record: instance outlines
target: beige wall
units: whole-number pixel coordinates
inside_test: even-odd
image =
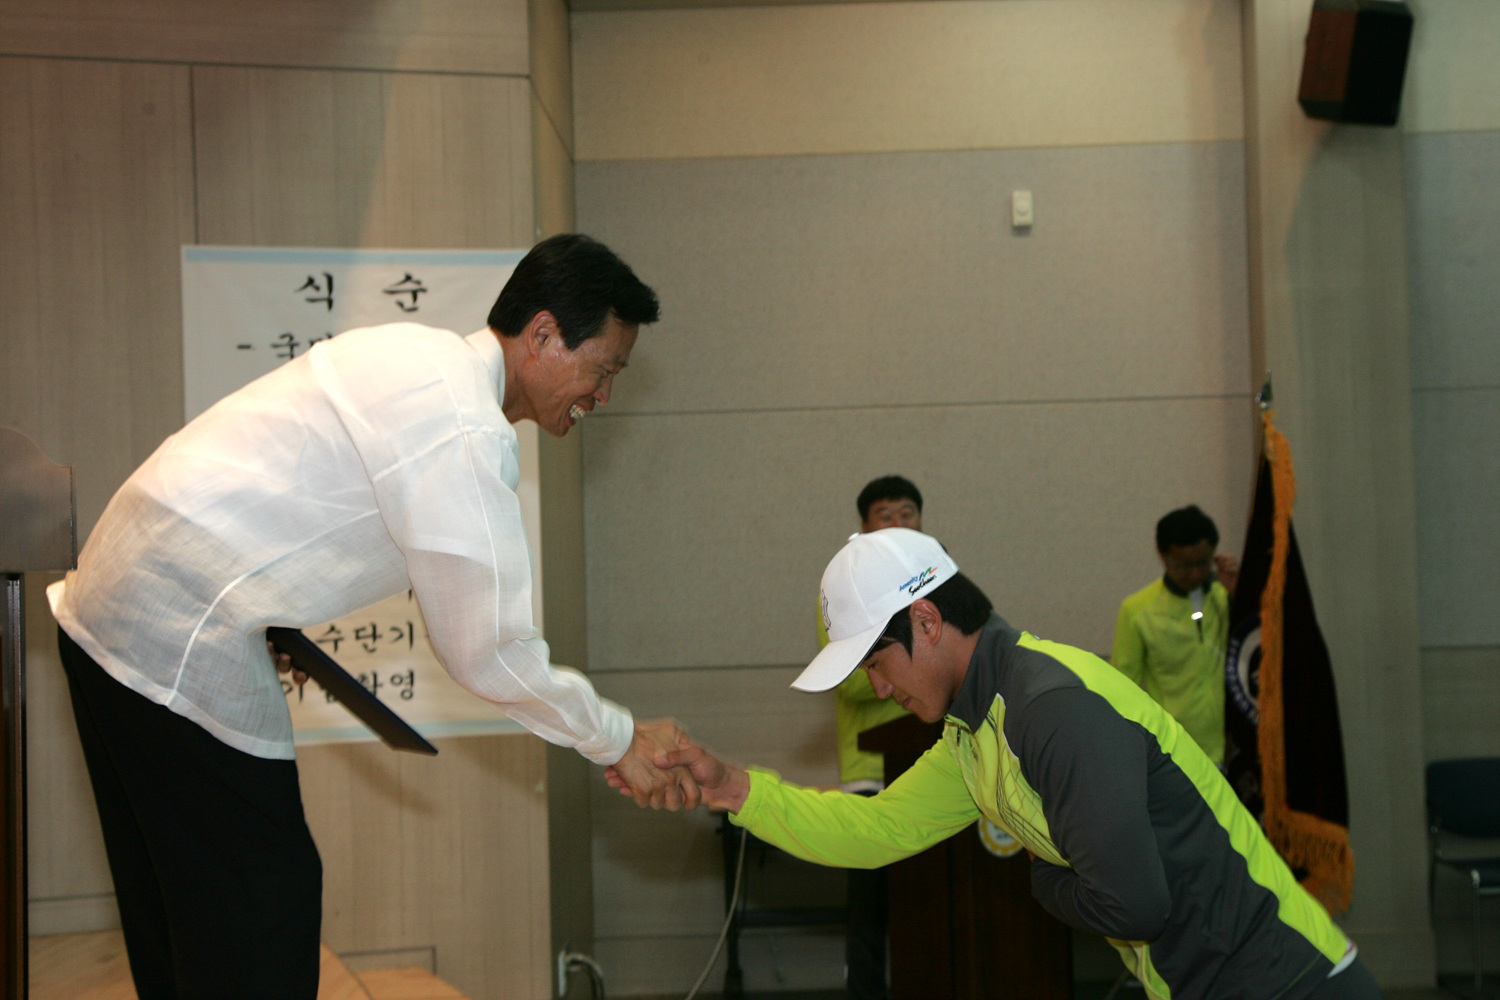
[[[1291,443],[1299,477],[1295,524],[1339,690],[1349,785],[1351,840],[1356,859],[1354,905],[1343,921],[1381,982],[1389,987],[1431,983],[1433,974],[1432,936],[1426,914],[1426,862],[1412,846],[1422,842],[1422,718],[1411,709],[1421,702],[1422,680],[1419,666],[1403,152],[1400,130],[1336,125],[1307,119],[1295,103],[1309,13],[1276,0],[1246,2],[1247,118],[1253,351],[1274,378],[1277,421]]]
[[[727,753],[813,784],[835,783],[831,700],[785,687],[813,651],[816,583],[825,562],[855,525],[853,498],[866,480],[894,470],[912,476],[928,496],[925,522],[1012,620],[1041,634],[1107,653],[1118,601],[1158,573],[1150,529],[1166,509],[1195,500],[1215,514],[1231,552],[1240,546],[1254,458],[1245,253],[1240,7],[1235,0],[966,1],[573,13],[579,226],[616,245],[662,295],[663,322],[643,336],[613,401],[584,428],[590,663],[601,689],[645,715],[672,712]],[[723,905],[718,839],[706,823],[639,814],[600,793],[595,797],[597,946],[615,994],[685,991],[710,953]],[[841,937],[791,932],[753,936],[746,961],[747,989],[833,987],[841,982]],[[1011,190],[1032,190],[1038,219],[1028,234],[1010,229]]]
[[[368,247],[521,247],[572,224],[566,16],[560,3],[484,2],[241,2],[17,3],[0,6],[0,258],[16,282],[3,320],[6,364],[0,372],[0,422],[32,437],[53,460],[75,466],[82,537],[119,483],[182,419],[179,246],[192,243]],[[378,746],[305,748],[300,755],[310,819],[326,860],[325,940],[376,965],[382,956],[436,955],[436,970],[474,998],[552,996],[547,752],[539,739],[513,736],[445,740],[436,760],[398,758]],[[40,580],[30,581],[31,894],[34,931],[53,932],[108,926],[114,919],[108,875],[66,701]],[[574,512],[551,525],[562,543],[546,574],[578,591],[581,543],[575,445],[572,477],[560,476]],[[592,915],[586,882],[562,890],[572,920],[563,931],[587,936]],[[557,765],[563,802],[582,798],[576,765]],[[586,809],[566,827],[574,852],[587,842]],[[581,602],[558,599],[559,619],[581,621]],[[490,303],[475,305],[476,326]]]
[[[1424,759],[1500,755],[1500,729],[1494,722],[1500,703],[1500,627],[1492,610],[1500,592],[1490,568],[1500,554],[1500,514],[1493,499],[1500,476],[1500,344],[1496,341],[1494,317],[1500,309],[1500,207],[1500,76],[1493,71],[1500,56],[1500,8],[1483,0],[1420,0],[1413,4],[1417,19],[1403,111],[1412,328],[1412,405],[1417,503],[1417,560],[1420,606]],[[1439,970],[1465,972],[1470,968],[1468,894],[1460,879],[1439,876],[1433,906]],[[1489,907],[1481,934],[1493,942],[1498,915]],[[1492,971],[1498,958],[1491,948],[1484,958]]]
[[[1294,104],[1308,10],[1282,1],[1125,3],[1100,1],[622,10],[601,2],[573,15],[580,220],[656,269],[667,318],[641,346],[631,385],[586,437],[591,651],[600,685],[643,711],[663,705],[745,760],[772,760],[800,781],[831,782],[826,710],[778,687],[812,649],[801,621],[821,563],[852,524],[849,499],[870,474],[914,470],[929,495],[929,528],[959,546],[1004,610],[1053,636],[1101,649],[1117,595],[1152,566],[1122,540],[1158,513],[1165,479],[1219,515],[1229,549],[1237,549],[1255,430],[1248,398],[1269,365],[1299,470],[1298,528],[1339,683],[1358,861],[1354,908],[1344,919],[1385,986],[1428,984],[1434,965],[1421,844],[1421,761],[1442,755],[1495,752],[1493,647],[1419,649],[1408,289],[1406,155],[1400,138],[1491,131],[1500,119],[1493,3],[1421,3],[1400,131],[1310,123]],[[717,898],[716,841],[696,824],[675,837],[660,821],[596,802],[600,953],[624,966],[619,990],[675,989],[709,947],[704,928]],[[1079,315],[1109,328],[1150,313],[1125,285],[1109,284],[1111,259],[1144,298],[1233,301],[1174,342],[1171,322],[1131,344],[1129,359],[1072,332]],[[971,325],[973,304],[954,297],[929,314],[902,309],[908,261],[981,245],[987,225],[995,241],[957,282],[991,310],[993,327]],[[1245,256],[1197,247],[1224,270],[1173,268],[1162,247],[1191,241],[1191,220],[1241,212]],[[951,482],[912,425],[970,434],[946,456],[959,465],[989,445],[1020,472]],[[1197,187],[1164,167],[1173,147],[1237,142],[1246,139],[1243,177],[1196,162]],[[1006,195],[1016,186],[1035,190],[1038,222],[1026,241],[1006,240]],[[609,900],[649,888],[683,917],[611,916]],[[837,948],[813,950],[780,970],[789,984],[828,984],[814,964],[838,962]],[[1131,432],[1198,460],[1189,474],[1120,439]],[[1427,462],[1467,468],[1465,489],[1490,481],[1492,459],[1449,456]],[[1441,150],[1420,180],[1437,191],[1462,167]],[[914,342],[956,343],[965,362],[944,369]],[[1468,383],[1493,370],[1488,354],[1454,356]],[[1103,280],[1060,303],[1070,270]],[[993,191],[969,181],[963,165],[980,157]],[[1013,364],[991,362],[979,346],[988,332]],[[1067,170],[1121,181],[1070,186]],[[946,213],[951,227],[935,236],[923,217]],[[1100,149],[1140,149],[1104,167]]]
[[[1500,82],[1496,82],[1495,61],[1500,52],[1500,7],[1486,0],[1408,0],[1416,18],[1402,104],[1401,127],[1408,134],[1459,131],[1493,130],[1500,127]]]
[[[1500,158],[1500,78],[1493,70],[1500,57],[1500,8],[1483,0],[1414,3],[1418,18],[1403,108],[1412,293],[1413,400],[1418,478],[1418,562],[1422,596],[1424,739],[1427,759],[1500,754],[1500,730],[1493,723],[1500,687],[1493,666],[1500,658],[1494,615],[1487,614],[1495,593],[1489,569],[1500,541],[1500,524],[1494,513],[1495,435],[1500,432],[1500,352],[1493,334],[1500,246],[1495,237],[1500,201],[1493,178]]]
[[[574,15],[579,160],[711,157],[1003,148],[1239,139],[1241,132],[1237,5],[1209,0],[1074,0],[1060,7],[1054,0],[1006,0],[1002,2],[914,2],[583,13]]]

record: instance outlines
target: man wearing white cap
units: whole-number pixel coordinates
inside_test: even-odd
[[[872,798],[794,787],[770,773],[729,766],[693,744],[658,758],[658,766],[689,766],[709,806],[731,810],[733,822],[801,858],[837,867],[875,867],[918,853],[984,817],[1009,831],[1031,852],[1033,893],[1049,912],[1071,926],[1108,936],[1152,999],[1376,1000],[1380,991],[1350,941],[1295,879],[1210,760],[1174,719],[1130,680],[1091,653],[1036,638],[1005,623],[934,538],[906,529],[893,528],[855,536],[826,568],[821,601],[831,641],[792,685],[805,691],[827,691],[855,669],[866,670],[878,694],[894,698],[924,721],[944,720],[944,737],[884,791]]]

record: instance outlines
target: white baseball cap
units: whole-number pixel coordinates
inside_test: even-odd
[[[830,641],[792,684],[792,688],[812,692],[826,691],[838,685],[865,659],[892,616],[955,575],[959,569],[934,537],[909,529],[896,527],[854,535],[829,563],[823,575],[820,595],[821,613]]]

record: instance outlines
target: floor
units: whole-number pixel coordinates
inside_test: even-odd
[[[29,993],[31,1000],[137,1000],[129,978],[129,968],[119,930],[84,934],[37,936],[30,939],[29,960]],[[384,969],[353,973],[325,946],[322,951],[318,1000],[466,1000],[457,990],[420,968]]]
[[[118,931],[32,938],[30,1000],[135,1000],[135,991],[130,987],[122,940]],[[353,973],[325,947],[318,1000],[465,1000],[457,990],[421,969],[391,969]],[[1383,1000],[1455,1000],[1455,996],[1467,996],[1468,980],[1454,984],[1461,992],[1457,994],[1436,989],[1387,991]],[[850,1000],[844,991],[747,993],[742,1000]],[[1104,1000],[1114,985],[1109,981],[1076,984],[1072,1000]],[[1486,976],[1484,996],[1500,1000],[1500,977]],[[1115,1000],[1137,1000],[1143,995],[1138,987],[1125,986],[1115,996]],[[635,997],[631,1000],[683,1000],[679,995],[652,997]],[[699,1000],[724,1000],[720,994],[700,994]]]
[[[848,995],[842,991],[813,991],[809,992],[779,992],[746,994],[741,1000],[849,1000]],[[1456,1000],[1455,994],[1438,989],[1422,990],[1386,991],[1383,1000]],[[1103,1000],[1113,985],[1109,982],[1097,983],[1080,983],[1075,989],[1073,1000]],[[1500,982],[1486,979],[1486,996],[1500,1000]],[[1139,988],[1133,990],[1126,988],[1116,994],[1116,1000],[1130,1000],[1143,996]],[[661,996],[639,997],[630,1000],[683,1000],[677,996]],[[700,994],[698,1000],[724,1000],[719,994]]]

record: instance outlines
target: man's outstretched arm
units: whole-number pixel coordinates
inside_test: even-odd
[[[939,745],[881,794],[872,798],[802,787],[781,781],[774,773],[748,770],[721,760],[686,739],[679,751],[657,758],[657,765],[688,770],[702,791],[703,803],[732,812],[734,821],[770,843],[806,860],[837,867],[876,868],[919,852],[973,822],[979,813],[946,749]],[[628,795],[627,784],[616,771],[607,774],[612,785]]]

